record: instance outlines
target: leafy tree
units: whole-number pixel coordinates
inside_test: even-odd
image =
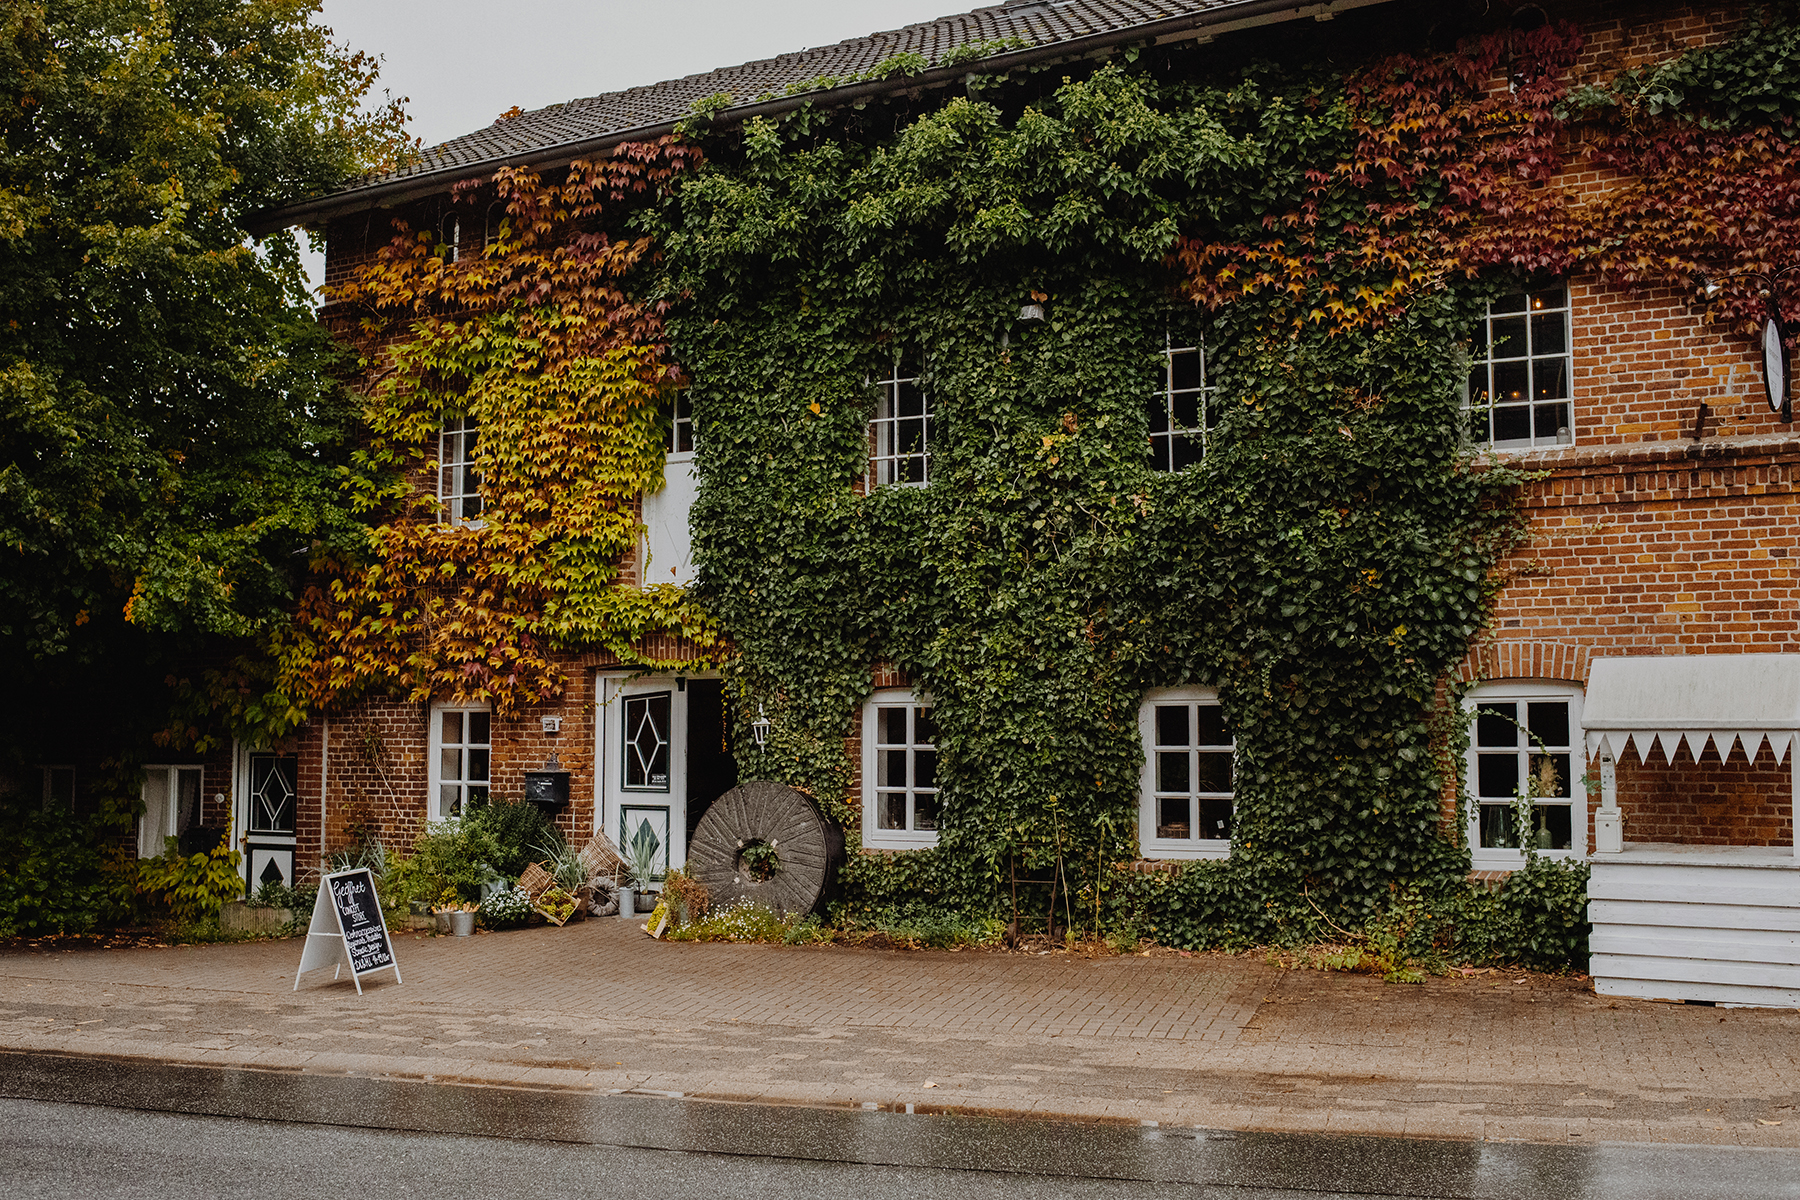
[[[352,408],[333,375],[336,350],[313,314],[292,231],[255,243],[244,230],[251,213],[327,189],[406,150],[399,101],[368,103],[378,63],[333,42],[312,0],[55,0],[9,3],[0,17],[0,465],[0,648],[17,702],[41,712],[46,689],[76,690],[104,678],[114,693],[161,686],[162,662],[197,653],[224,664],[278,624],[311,555],[365,538],[346,510],[338,480]],[[8,721],[5,736],[17,746],[30,732]]]

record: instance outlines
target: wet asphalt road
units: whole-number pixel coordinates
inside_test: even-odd
[[[450,1196],[815,1197],[1164,1197],[1388,1197],[1738,1200],[1800,1196],[1800,1152],[1688,1146],[1563,1146],[1217,1132],[704,1102],[658,1097],[502,1089],[405,1080],[171,1066],[131,1061],[0,1052],[0,1177],[9,1195],[34,1197],[158,1197],[338,1193]]]

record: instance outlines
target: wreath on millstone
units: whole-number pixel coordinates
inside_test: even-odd
[[[750,900],[783,916],[812,914],[832,895],[845,854],[843,832],[821,813],[812,800],[792,787],[769,781],[750,781],[737,786],[716,800],[701,818],[688,848],[688,871],[706,887],[715,908]]]

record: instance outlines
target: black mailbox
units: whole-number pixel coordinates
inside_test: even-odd
[[[569,804],[570,773],[553,757],[542,769],[525,771],[524,776],[525,783],[524,796],[526,801],[539,806],[550,813],[559,810]]]

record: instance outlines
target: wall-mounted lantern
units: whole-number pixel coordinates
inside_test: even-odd
[[[760,748],[766,746],[771,724],[761,703],[759,703],[756,721],[752,723],[751,730],[754,742]]]

